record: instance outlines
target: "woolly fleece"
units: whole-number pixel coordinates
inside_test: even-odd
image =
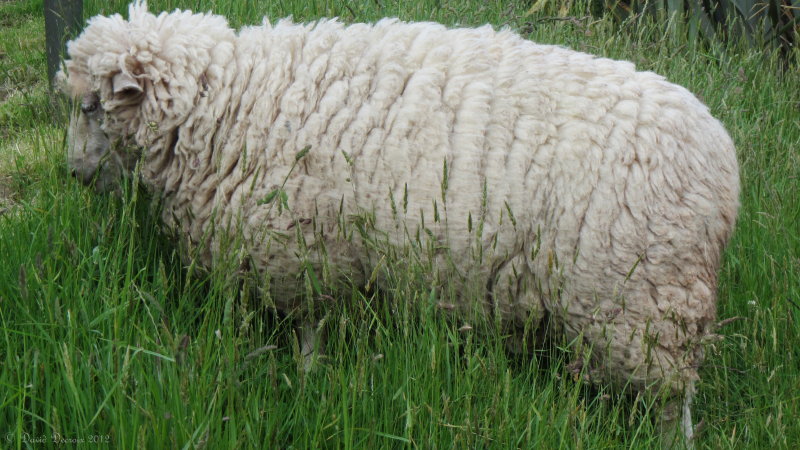
[[[209,268],[222,251],[223,230],[242,232],[241,250],[260,273],[297,274],[308,260],[319,270],[324,258],[342,274],[363,280],[381,257],[373,241],[399,247],[432,244],[436,278],[474,283],[485,288],[487,313],[496,309],[507,323],[516,327],[549,315],[569,338],[581,337],[593,350],[589,361],[594,379],[642,390],[664,387],[678,394],[697,377],[704,337],[711,333],[716,314],[717,270],[737,215],[739,182],[735,148],[722,126],[691,93],[653,73],[635,71],[634,65],[531,42],[504,28],[450,29],[436,23],[406,23],[390,18],[371,24],[344,25],[333,19],[298,25],[287,19],[234,31],[221,16],[178,11],[154,16],[142,2],[130,6],[129,16],[95,17],[68,47],[67,90],[78,98],[97,93],[105,113],[102,129],[111,141],[129,141],[144,149],[140,165],[143,182],[163,199],[163,221],[195,248],[200,262]],[[108,169],[78,154],[70,163],[89,173]],[[114,90],[114,76],[132,76],[139,88]],[[283,186],[289,209],[264,200]],[[347,231],[361,220],[366,233]],[[299,150],[311,148],[291,171]],[[281,308],[297,307],[287,294]]]

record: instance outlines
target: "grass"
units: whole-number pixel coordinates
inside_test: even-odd
[[[151,200],[132,190],[120,197],[96,195],[65,175],[62,122],[54,118],[45,78],[41,1],[0,3],[0,300],[0,447],[23,448],[78,443],[125,448],[419,447],[578,448],[658,447],[651,404],[587,385],[569,368],[569,355],[556,350],[522,356],[505,351],[505,337],[491,324],[468,323],[439,313],[454,293],[434,290],[423,282],[425,266],[390,260],[382,271],[388,281],[380,291],[355,286],[316,286],[306,273],[298,278],[311,292],[332,294],[318,301],[326,314],[327,360],[307,374],[290,318],[273,313],[253,280],[237,280],[221,269],[205,275],[186,267],[173,240],[160,232]],[[800,441],[800,245],[800,71],[781,71],[777,59],[742,47],[704,49],[663,33],[654,25],[630,23],[617,30],[611,20],[581,19],[569,21],[523,16],[529,3],[464,1],[348,2],[286,0],[277,2],[242,1],[150,2],[153,11],[183,6],[226,14],[235,26],[259,22],[262,15],[277,17],[293,14],[298,21],[335,14],[350,22],[389,16],[467,25],[488,23],[509,25],[537,42],[561,44],[600,55],[635,61],[641,70],[655,70],[696,93],[725,124],[737,145],[743,183],[741,217],[721,270],[719,318],[742,317],[723,328],[725,339],[710,346],[693,414],[704,423],[696,444],[702,448],[790,448]],[[88,1],[86,15],[124,10],[123,3]]]

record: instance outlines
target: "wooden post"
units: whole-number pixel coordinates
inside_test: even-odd
[[[44,11],[48,76],[49,83],[52,90],[55,75],[60,67],[61,57],[65,53],[67,40],[81,28],[83,7],[82,0],[44,0]]]

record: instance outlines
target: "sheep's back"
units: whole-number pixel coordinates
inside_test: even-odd
[[[360,237],[351,235],[351,242],[341,242],[340,224],[363,216],[387,244],[402,246],[429,239],[456,257],[456,269],[466,273],[482,264],[478,271],[489,277],[505,262],[524,254],[530,270],[547,280],[556,260],[586,303],[577,308],[587,312],[599,302],[588,291],[614,290],[643,256],[669,258],[708,233],[723,243],[734,218],[738,184],[733,146],[721,126],[689,92],[654,74],[636,72],[633,64],[594,57],[555,46],[536,45],[510,32],[487,28],[450,30],[438,24],[408,24],[386,19],[373,26],[360,24],[347,27],[332,20],[301,26],[286,21],[241,32],[236,65],[232,65],[229,114],[222,119],[215,161],[218,180],[214,203],[222,206],[222,217],[239,217],[250,236],[263,236],[264,229],[296,232],[296,224],[306,225],[306,245],[323,238],[335,262],[355,266],[364,265]],[[265,269],[289,270],[296,265],[296,251],[279,252],[253,243]],[[287,192],[289,212],[263,200],[278,189]],[[294,168],[296,153],[309,145],[311,149]]]

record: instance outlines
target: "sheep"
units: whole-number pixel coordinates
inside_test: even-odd
[[[301,25],[285,19],[233,31],[222,16],[182,11],[152,15],[143,1],[129,6],[129,16],[93,17],[81,35],[69,43],[62,82],[67,93],[82,100],[80,115],[70,124],[68,164],[82,181],[106,188],[135,169],[143,184],[161,200],[163,222],[186,242],[202,267],[211,268],[223,257],[224,240],[236,233],[239,248],[258,274],[298,273],[306,266],[363,281],[374,270],[384,244],[399,249],[424,240],[433,250],[433,281],[481,285],[484,310],[515,329],[551,320],[567,339],[585,343],[587,373],[594,382],[668,396],[661,420],[691,439],[690,404],[706,339],[713,335],[716,312],[717,272],[738,211],[739,179],[735,148],[724,128],[690,92],[651,72],[637,72],[632,63],[601,58],[556,46],[534,44],[508,29],[447,27],[434,23],[408,23],[393,19],[351,26],[329,18]],[[292,282],[272,282],[281,309],[299,308]],[[357,219],[369,223],[359,232],[341,231]],[[299,239],[281,239],[294,232]]]

